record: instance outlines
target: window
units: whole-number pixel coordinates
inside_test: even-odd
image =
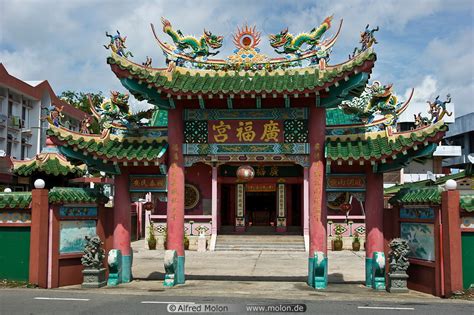
[[[9,101],[8,104],[8,115],[9,117],[12,116],[13,110],[13,101]]]
[[[27,147],[25,145],[21,145],[21,160],[24,160],[25,158],[25,154],[27,154]]]
[[[12,150],[12,141],[9,139],[7,142],[7,156],[11,156]]]
[[[28,119],[28,112],[29,112],[28,108],[27,108],[23,106],[22,105],[22,109],[21,126],[22,128],[26,128],[28,127],[26,123],[27,123]]]

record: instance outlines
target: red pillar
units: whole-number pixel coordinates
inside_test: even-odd
[[[383,228],[383,174],[379,174],[369,171],[367,174],[367,183],[366,198],[365,202],[367,239],[366,244],[366,256],[371,258],[374,252],[383,252],[384,245]]]
[[[117,175],[114,180],[115,189],[114,200],[114,224],[113,243],[114,249],[120,250],[122,255],[122,282],[130,282],[132,278],[131,271],[132,260],[131,253],[131,202],[129,192],[129,182],[128,169],[123,168],[120,175]]]
[[[184,187],[185,183],[184,170],[184,161],[182,147],[184,141],[182,108],[169,110],[168,115],[169,126],[168,131],[169,155],[168,184],[167,219],[167,250],[176,250],[178,258],[178,269],[176,273],[176,283],[184,283],[184,255],[185,257],[183,238],[184,240]]]
[[[309,125],[310,157],[309,180],[309,222],[310,244],[310,258],[317,251],[327,253],[326,227],[327,215],[327,211],[325,197],[325,185],[324,181],[325,177],[325,129],[326,117],[324,108],[310,108],[310,114]]]
[[[48,237],[49,215],[49,208],[48,189],[33,189],[32,192],[31,227],[30,238],[30,254],[29,277],[29,282],[43,288],[47,288],[48,280],[47,281],[48,265]]]
[[[384,205],[383,192],[383,174],[374,173],[371,169],[366,173],[367,183],[365,201],[365,207],[366,217],[365,221],[366,225],[366,241],[365,245],[366,253],[366,285],[370,287],[373,285],[372,272],[373,274],[373,259],[374,252],[383,253],[384,249],[383,222],[383,209]]]
[[[459,191],[455,190],[449,190],[442,192],[442,207],[441,211],[443,230],[443,236],[442,243],[443,247],[444,273],[444,290],[445,296],[450,296],[454,292],[463,290],[462,267],[461,226],[460,217],[460,208],[459,210],[460,196]]]
[[[311,107],[309,113],[309,134],[310,156],[309,179],[309,234],[310,240],[308,284],[313,287],[318,288],[325,288],[327,284],[327,244],[326,227],[327,215],[325,185],[325,140],[326,112],[324,108],[319,108]],[[313,258],[315,254],[319,255],[318,259]]]

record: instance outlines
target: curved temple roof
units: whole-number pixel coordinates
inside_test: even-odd
[[[113,71],[131,93],[139,99],[147,99],[153,104],[157,97],[167,101],[170,96],[179,98],[184,95],[196,98],[229,95],[246,95],[265,94],[269,97],[276,95],[291,94],[308,94],[312,95],[326,93],[334,85],[342,85],[351,78],[359,81],[356,87],[365,86],[372,68],[376,59],[376,55],[371,48],[346,62],[338,65],[328,66],[323,69],[314,66],[294,69],[276,70],[270,72],[266,70],[250,71],[222,71],[194,69],[179,67],[168,69],[149,68],[135,63],[114,53],[107,60]],[[365,76],[359,77],[365,72]]]

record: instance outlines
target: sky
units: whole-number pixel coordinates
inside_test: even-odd
[[[392,83],[399,98],[404,101],[412,87],[416,90],[409,115],[426,109],[426,101],[440,95],[443,100],[448,92],[452,96],[456,117],[474,111],[472,97],[474,93],[474,1],[470,0],[400,0],[396,1],[348,0],[297,1],[259,0],[220,1],[196,0],[175,1],[81,0],[56,1],[48,0],[0,0],[0,60],[11,74],[23,80],[48,80],[57,94],[65,90],[92,92],[115,90],[125,91],[105,61],[110,52],[102,46],[108,43],[105,32],[113,33],[117,30],[127,37],[127,47],[135,56],[130,59],[140,64],[149,56],[153,57],[153,67],[164,66],[164,58],[151,33],[150,22],[160,31],[162,15],[170,21],[175,29],[179,29],[185,34],[201,36],[204,27],[217,35],[225,35],[224,44],[218,57],[225,58],[235,49],[231,37],[237,28],[245,24],[256,25],[262,36],[260,50],[271,56],[276,56],[268,42],[268,35],[288,27],[290,33],[308,32],[323,21],[325,17],[334,14],[333,27],[328,31],[328,35],[334,34],[339,19],[344,20],[340,37],[334,47],[329,64],[335,64],[346,61],[353,48],[358,45],[360,31],[368,24],[372,27],[379,26],[380,30],[376,34],[378,44],[374,47],[378,58],[370,80],[378,80],[385,84]],[[170,38],[165,34],[159,33],[161,39],[170,42]]]

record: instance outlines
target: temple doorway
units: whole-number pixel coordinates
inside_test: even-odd
[[[246,211],[248,226],[276,226],[276,192],[247,192],[245,204],[246,204]]]

